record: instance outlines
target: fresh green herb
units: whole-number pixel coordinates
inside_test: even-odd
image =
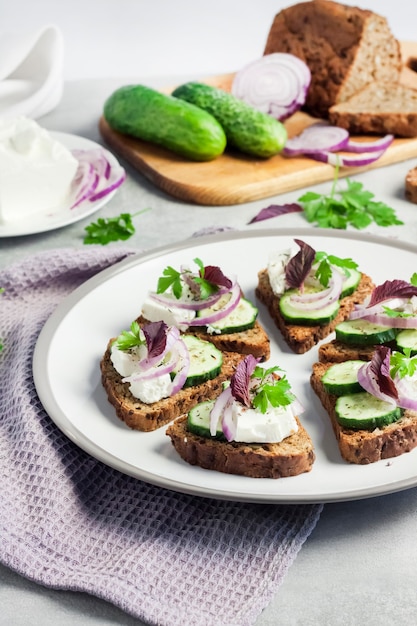
[[[174,295],[178,300],[181,296],[182,292],[181,272],[176,270],[171,266],[167,266],[163,271],[163,275],[158,279],[157,288],[157,293],[163,293],[171,287]]]
[[[150,209],[145,209],[134,214],[127,213],[123,213],[116,217],[110,218],[101,218],[85,227],[87,234],[84,238],[83,244],[98,244],[105,245],[111,242],[121,240],[128,240],[136,231],[133,221],[134,217]]]
[[[319,264],[315,274],[317,278],[324,287],[326,288],[332,275],[332,266],[335,266],[343,270],[346,275],[349,269],[356,269],[359,265],[350,258],[340,258],[334,255],[330,255],[321,251],[316,253],[315,262]]]
[[[271,384],[271,375],[281,368],[275,367],[267,369],[257,366],[251,377],[260,378],[260,382],[257,386],[256,393],[252,401],[253,406],[263,413],[266,412],[269,406],[275,407],[288,405],[293,401],[294,397],[290,391],[291,387],[290,384],[285,376],[275,379]]]
[[[410,284],[414,285],[412,286],[417,286],[417,272],[413,274],[410,280]]]
[[[401,378],[408,376],[412,377],[415,373],[417,369],[417,356],[411,357],[411,348],[404,348],[404,353],[400,352],[392,352],[390,359],[390,374],[393,379],[396,374]]]
[[[393,209],[382,202],[377,202],[373,200],[375,194],[363,189],[363,184],[346,178],[346,189],[338,188],[339,176],[339,166],[336,166],[330,195],[323,195],[309,191],[298,199],[304,211],[307,221],[323,228],[345,229],[350,225],[359,230],[363,229],[373,222],[380,226],[384,227],[404,224],[397,218]]]
[[[183,289],[183,275],[187,272],[199,289],[199,299],[203,300],[207,298],[218,290],[218,286],[205,278],[206,269],[201,259],[195,257],[194,261],[199,269],[198,274],[193,274],[191,271],[187,270],[180,272],[169,266],[163,270],[163,275],[158,279],[157,288],[157,293],[162,293],[171,288],[174,295],[178,300],[181,297]]]
[[[413,313],[407,313],[403,311],[396,310],[386,306],[382,306],[383,310],[385,314],[389,317],[394,318],[401,318],[414,317]]]
[[[203,263],[200,258],[195,258],[194,261],[199,268],[199,275],[194,278],[195,282],[199,285],[200,289],[200,299],[204,300],[206,299],[218,290],[218,286],[212,283],[205,279],[205,273],[206,269]]]
[[[124,331],[117,337],[116,342],[116,347],[122,351],[126,351],[134,347],[144,345],[146,342],[146,340],[140,337],[140,328],[139,324],[135,321],[133,321],[130,328],[130,331]]]

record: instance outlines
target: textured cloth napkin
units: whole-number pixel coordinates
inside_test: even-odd
[[[6,32],[0,33],[0,117],[13,117],[24,116],[36,119],[52,110],[60,101],[63,89],[63,39],[60,30],[53,24],[31,32]]]
[[[32,354],[39,332],[54,308],[77,286],[104,268],[122,259],[133,251],[109,248],[47,251],[0,271],[0,285],[5,291],[0,297],[0,336],[3,348],[0,354],[0,561],[22,575],[47,587],[83,591],[107,600],[148,623],[163,626],[247,626],[254,623],[277,590],[298,552],[318,521],[322,505],[281,505],[228,502],[185,495],[147,484],[110,468],[86,454],[65,437],[46,414],[37,396],[32,377]]]

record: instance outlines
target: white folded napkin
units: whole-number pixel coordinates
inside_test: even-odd
[[[52,110],[60,101],[63,88],[63,39],[60,31],[55,25],[49,25],[37,30],[27,33],[6,32],[0,34],[0,116],[7,117],[26,116],[34,119],[38,118]]]

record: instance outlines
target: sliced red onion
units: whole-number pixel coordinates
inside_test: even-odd
[[[349,139],[348,143],[344,146],[343,150],[347,152],[357,153],[372,152],[383,150],[385,151],[391,144],[394,139],[394,135],[388,134],[383,137],[379,139],[371,141],[361,142],[357,142],[353,140]]]
[[[139,366],[141,370],[146,370],[157,365],[173,348],[180,337],[180,331],[175,327],[169,327],[166,333],[166,344],[163,352],[159,354],[152,357],[147,356],[139,362]]]
[[[372,362],[367,362],[359,368],[358,373],[358,381],[362,388],[369,393],[375,397],[391,404],[394,406],[398,406],[396,400],[391,396],[382,392],[379,386],[375,376],[372,370]]]
[[[349,140],[349,134],[347,130],[322,122],[318,122],[308,127],[299,135],[287,140],[286,144],[281,154],[286,156],[307,155],[313,157],[344,149]]]
[[[234,417],[233,408],[233,398],[225,405],[221,420],[222,430],[224,435],[228,441],[232,441],[235,439],[237,428],[237,421]]]
[[[334,302],[339,299],[343,286],[344,278],[340,272],[334,269],[327,288],[316,292],[309,293],[305,292],[301,293],[296,293],[291,296],[290,300],[296,308],[306,310],[318,310]]]
[[[218,424],[221,417],[227,404],[233,400],[233,398],[230,386],[227,386],[217,398],[214,403],[213,407],[210,413],[210,433],[213,437],[216,435]]]
[[[176,344],[176,349],[178,352],[178,359],[177,363],[180,363],[180,368],[173,379],[172,384],[170,395],[172,396],[182,389],[187,378],[190,366],[190,357],[189,352],[185,343],[183,339],[179,338]]]
[[[141,380],[153,380],[173,371],[178,361],[179,355],[175,348],[173,349],[170,357],[164,364],[157,367],[152,367],[141,371],[135,372],[129,376],[122,379],[122,382],[137,382]]]
[[[73,201],[70,208],[72,209],[78,206],[85,201],[94,202],[104,197],[116,189],[124,182],[126,175],[124,169],[119,165],[112,167],[103,149],[84,150],[76,149],[71,152],[78,159],[79,165],[76,174],[72,183],[72,192]]]
[[[197,317],[193,319],[191,325],[194,326],[208,326],[222,319],[228,315],[236,308],[239,303],[241,296],[241,290],[239,285],[236,283],[230,291],[230,298],[226,305],[222,308],[215,312],[209,315],[202,317]]]
[[[205,300],[179,300],[169,295],[151,292],[148,296],[153,300],[167,307],[185,310],[192,310],[197,311],[214,305],[228,290],[220,290]]]
[[[322,162],[335,166],[352,167],[359,167],[369,165],[376,161],[385,153],[385,149],[353,155],[341,155],[327,150],[317,151],[310,151],[307,155],[313,159]],[[345,150],[344,146],[340,149]]]
[[[417,328],[417,314],[411,315],[408,317],[394,317],[389,315],[384,311],[384,307],[388,307],[392,309],[402,309],[407,303],[407,299],[401,298],[393,298],[369,307],[365,305],[356,305],[356,306],[349,316],[349,320],[361,319],[365,319],[373,323],[391,328],[404,329],[410,329]]]
[[[289,53],[273,53],[264,56],[247,65],[237,72],[233,81],[231,91],[234,96],[244,101],[253,107],[279,120],[284,120],[301,108],[305,101],[311,79],[311,73],[309,67],[299,58]]]
[[[415,377],[406,376],[401,378],[397,376],[394,380],[396,385],[399,396],[397,403],[398,406],[405,409],[409,409],[417,411],[417,382]]]
[[[392,317],[386,314],[382,313],[376,313],[372,314],[367,314],[361,317],[374,324],[388,327],[398,329],[413,329],[417,328],[417,316],[409,317]]]

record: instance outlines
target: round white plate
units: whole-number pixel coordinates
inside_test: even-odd
[[[62,206],[55,209],[37,213],[37,214],[9,224],[4,224],[0,223],[0,237],[7,237],[20,236],[34,234],[48,231],[63,227],[76,222],[94,213],[108,203],[117,191],[117,188],[104,197],[94,202],[86,200],[75,207],[71,209],[70,206]],[[113,171],[122,170],[121,166],[113,154],[94,141],[81,137],[65,133],[57,132],[51,132],[50,135],[71,150],[76,149],[90,150],[99,148],[104,151],[105,155],[111,166]]]
[[[293,238],[301,238],[316,249],[343,257],[352,257],[364,272],[372,276],[377,284],[387,279],[401,278],[408,280],[417,269],[417,246],[384,239],[323,230],[300,230],[236,232],[189,240],[173,246],[130,258],[90,279],[67,298],[55,311],[42,330],[34,353],[34,380],[41,401],[54,422],[78,446],[106,464],[139,479],[174,490],[203,496],[251,502],[293,503],[331,501],[356,499],[393,492],[417,485],[417,450],[393,459],[364,466],[351,465],[342,460],[326,413],[309,385],[311,365],[317,358],[317,348],[304,355],[292,354],[260,304],[259,319],[271,336],[271,364],[277,364],[285,370],[294,391],[306,409],[301,418],[314,443],[316,458],[312,471],[296,477],[277,479],[258,479],[228,475],[191,466],[178,456],[163,428],[150,433],[132,431],[117,419],[101,385],[99,363],[109,338],[116,336],[140,313],[142,303],[148,291],[155,288],[157,280],[166,266],[178,267],[198,256],[206,264],[220,265],[225,274],[236,274],[246,295],[254,301],[258,270],[265,266],[270,252],[293,244]]]

